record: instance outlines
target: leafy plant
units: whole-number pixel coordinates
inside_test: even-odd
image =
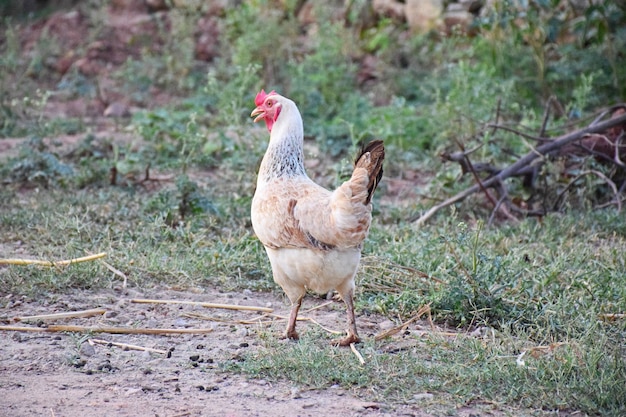
[[[21,148],[18,157],[8,166],[6,175],[11,182],[48,187],[52,185],[66,185],[68,180],[73,176],[74,172],[70,166],[60,161],[56,154],[50,151],[48,147],[41,138],[35,137],[25,143]]]

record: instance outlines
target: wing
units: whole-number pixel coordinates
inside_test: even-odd
[[[256,192],[252,206],[252,221],[255,232],[264,245],[271,248],[303,248],[326,251],[327,250],[360,247],[367,234],[371,220],[371,205],[363,205],[362,196],[353,199],[352,190],[348,181],[333,193],[314,183],[308,178],[300,180],[275,181],[267,184]]]

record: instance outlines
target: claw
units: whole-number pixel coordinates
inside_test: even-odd
[[[338,340],[332,340],[331,344],[336,347],[346,347],[353,343],[357,343],[361,342],[361,339],[356,335],[352,334],[348,334],[346,338]]]

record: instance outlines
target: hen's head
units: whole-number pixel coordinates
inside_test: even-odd
[[[282,104],[281,102],[282,96],[278,95],[275,91],[271,91],[268,95],[263,89],[257,95],[255,99],[255,104],[257,107],[252,111],[251,116],[252,117],[256,116],[253,122],[257,122],[261,120],[265,120],[267,128],[271,132],[273,125],[277,120],[282,108]]]

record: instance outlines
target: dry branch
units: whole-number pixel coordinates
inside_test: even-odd
[[[180,300],[166,300],[144,299],[131,299],[130,302],[133,303],[156,304],[177,304],[194,305],[203,307],[208,308],[227,309],[231,310],[254,311],[269,313],[273,312],[273,309],[264,307],[250,306],[245,306],[226,304],[219,304],[213,303],[199,302]]]
[[[8,326],[0,326],[0,331],[13,331],[36,332],[48,332],[52,333],[59,332],[71,332],[94,333],[127,334],[143,334],[154,335],[177,334],[203,334],[212,332],[212,329],[168,329],[148,328],[144,329],[140,328],[101,327],[93,327],[73,325],[51,325],[47,327],[30,327]]]
[[[308,317],[297,316],[297,321],[309,321],[317,325],[324,330],[332,334],[342,334],[345,332],[333,330],[324,326],[320,323],[312,318]],[[279,319],[283,320],[287,320],[289,318],[288,317],[275,314],[270,314],[269,316]]]
[[[125,274],[108,263],[102,260],[99,261],[108,269],[116,275],[122,278],[123,280],[122,288],[126,288],[127,286],[128,278]]]
[[[426,313],[430,318],[430,304],[426,304],[420,308],[415,316],[403,323],[399,325],[380,333],[375,336],[375,340],[379,341],[403,331],[412,323],[418,320]],[[432,326],[432,320],[431,322],[431,328]]]
[[[607,321],[611,321],[619,319],[626,319],[626,314],[620,313],[606,313],[598,315],[600,318]]]
[[[266,314],[253,318],[255,319],[241,320],[227,319],[223,318],[208,316],[202,314],[190,312],[181,314],[182,317],[192,318],[197,319],[222,323],[233,324],[242,324],[246,325],[253,324],[270,324],[275,320],[271,320],[261,321],[269,316]]]
[[[47,321],[63,319],[72,318],[83,318],[96,316],[105,314],[107,310],[100,308],[96,308],[98,309],[93,309],[77,311],[60,313],[47,314],[43,315],[39,315],[16,317],[12,319],[15,322],[19,322],[33,320],[40,320]]]
[[[357,349],[354,343],[351,343],[350,346],[351,350],[355,355],[361,364],[361,365],[365,365],[365,361],[363,357]]]
[[[34,260],[26,259],[0,259],[0,265],[36,265],[52,267],[67,266],[71,264],[90,261],[105,257],[107,253],[103,252],[96,254],[87,256],[68,260],[64,260],[55,262],[51,261]]]
[[[511,177],[516,175],[522,170],[531,166],[533,162],[537,159],[547,155],[569,144],[582,139],[587,135],[603,132],[609,129],[626,123],[626,113],[602,122],[599,121],[600,117],[595,119],[591,124],[581,129],[566,134],[547,142],[541,144],[533,149],[514,163],[501,170],[496,174],[484,180],[480,183],[472,186],[439,204],[435,205],[418,218],[413,220],[419,225],[423,225],[426,222],[441,209],[461,201],[467,197],[481,190],[485,187],[491,187],[498,184]],[[489,127],[505,128],[501,126],[489,125]],[[603,115],[607,115],[606,111]]]
[[[96,344],[108,346],[114,346],[119,347],[125,350],[131,350],[144,351],[162,354],[167,356],[169,352],[167,351],[146,347],[124,343],[112,342],[100,339],[92,339],[94,338],[88,340],[88,343],[92,346]]]

